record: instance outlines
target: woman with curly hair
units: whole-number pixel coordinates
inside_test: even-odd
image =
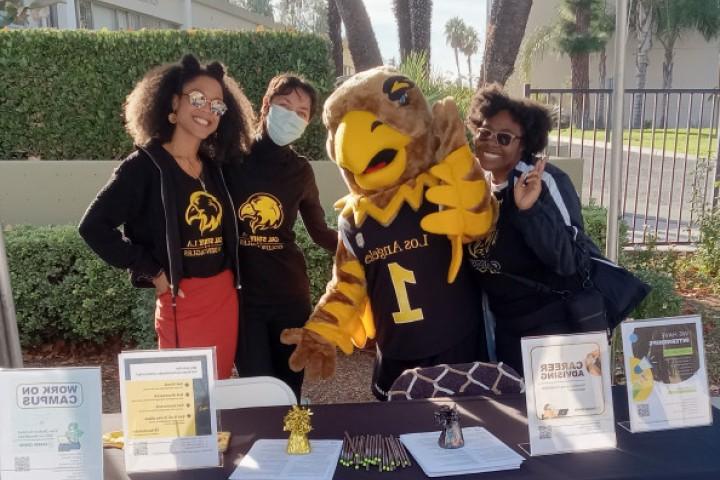
[[[250,149],[254,116],[249,102],[238,85],[218,62],[201,65],[193,55],[187,55],[178,63],[164,65],[150,70],[128,96],[125,105],[126,128],[137,147],[120,165],[87,210],[79,226],[80,234],[91,248],[109,265],[130,270],[132,284],[139,287],[154,287],[156,294],[155,327],[160,348],[216,346],[219,378],[230,377],[235,354],[238,325],[238,297],[236,289],[240,289],[240,273],[237,253],[238,233],[233,204],[221,168],[223,164],[236,162]]]
[[[230,190],[236,204],[240,234],[240,255],[243,280],[242,325],[238,346],[236,365],[241,376],[269,375],[280,379],[290,385],[299,400],[304,373],[293,372],[287,364],[294,347],[280,344],[280,332],[286,328],[296,328],[305,324],[311,312],[309,280],[304,256],[296,242],[293,228],[299,213],[310,236],[316,244],[333,253],[337,247],[338,233],[327,226],[312,168],[307,159],[297,154],[290,145],[300,138],[317,108],[317,94],[313,86],[300,76],[285,73],[271,79],[264,96],[254,144],[248,157],[240,164],[228,165],[227,174]]]
[[[522,373],[522,363],[520,339],[525,336],[570,333],[575,330],[562,296],[538,290],[538,284],[556,292],[573,292],[581,289],[580,263],[587,252],[600,256],[597,248],[584,232],[579,198],[568,176],[560,169],[535,156],[546,148],[552,122],[549,113],[543,106],[530,100],[510,98],[497,84],[479,90],[473,97],[466,124],[472,134],[476,156],[487,173],[493,193],[499,204],[499,218],[495,231],[486,238],[468,245],[468,257],[479,285],[488,299],[485,303],[493,315],[485,315],[488,338],[495,338],[494,349],[497,358]],[[486,320],[494,316],[494,326]]]

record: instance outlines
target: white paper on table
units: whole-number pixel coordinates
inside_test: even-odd
[[[441,431],[406,434],[400,435],[401,440],[423,470],[426,475],[430,477],[457,475],[515,469],[519,468],[524,458],[506,445],[483,427],[469,427],[463,429],[464,447],[456,449],[444,449],[437,444]]]
[[[627,390],[631,431],[639,432],[708,425],[712,422],[701,318],[697,316],[682,316],[625,322],[621,323],[625,368],[627,375]]]
[[[99,367],[0,369],[0,479],[5,480],[101,480],[103,465],[101,418],[102,413],[101,376]]]
[[[310,440],[311,453],[302,455],[291,455],[286,452],[288,439],[262,439],[255,442],[248,453],[243,458],[229,478],[235,480],[330,480],[334,475],[341,451],[343,442],[339,440]]]

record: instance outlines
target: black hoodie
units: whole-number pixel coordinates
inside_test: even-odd
[[[161,270],[165,271],[171,284],[171,293],[176,297],[179,287],[180,279],[184,278],[176,196],[174,192],[175,178],[173,171],[175,159],[157,142],[151,142],[143,147],[139,147],[120,164],[110,179],[87,209],[79,225],[79,233],[93,251],[109,265],[130,270],[132,284],[138,287],[153,287],[152,280]],[[225,252],[235,274],[236,288],[240,288],[240,275],[237,255],[238,235],[235,215],[225,215],[222,227]],[[235,212],[221,169],[210,162],[205,161],[204,175],[209,175],[222,192],[221,202],[227,212]]]

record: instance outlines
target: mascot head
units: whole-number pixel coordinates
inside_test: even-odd
[[[430,108],[421,91],[411,80],[391,68],[379,67],[355,75],[342,84],[328,99],[324,105],[323,120],[328,130],[327,150],[330,157],[341,169],[350,189],[354,193],[368,195],[400,185],[431,166],[437,140],[433,134],[432,115]]]

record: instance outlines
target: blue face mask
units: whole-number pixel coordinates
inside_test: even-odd
[[[308,123],[294,112],[277,105],[271,105],[266,120],[267,132],[273,142],[281,147],[289,144],[301,137]]]

